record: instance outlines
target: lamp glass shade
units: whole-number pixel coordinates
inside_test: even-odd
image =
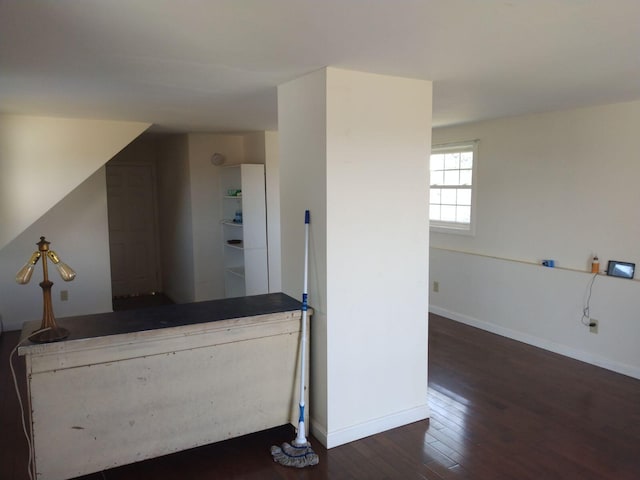
[[[35,265],[42,255],[39,251],[35,251],[32,255],[28,262],[17,272],[16,277],[16,282],[19,284],[27,284],[30,280],[34,270]]]
[[[61,262],[54,264],[56,267],[61,277],[65,281],[71,281],[75,279],[76,273],[73,269],[63,262],[59,261]]]
[[[60,275],[64,281],[71,281],[76,277],[76,273],[73,269],[63,262],[62,262],[54,251],[50,250],[47,253],[47,257],[49,257],[54,265],[55,265]]]
[[[16,277],[16,282],[21,285],[29,283],[35,267],[33,263],[27,263],[17,272]]]

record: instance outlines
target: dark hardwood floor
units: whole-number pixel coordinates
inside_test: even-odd
[[[326,451],[315,438],[310,440],[320,457],[320,465],[300,470],[279,466],[271,460],[268,446],[290,440],[295,436],[291,427],[283,427],[83,477],[84,480],[191,479],[474,479],[500,480],[595,479],[640,480],[640,381],[491,334],[431,314],[430,318],[429,401],[432,415],[429,419]],[[27,447],[20,426],[18,406],[8,368],[9,353],[17,341],[17,332],[5,332],[0,339],[0,480],[26,480]],[[22,381],[25,372],[21,366],[18,373]]]

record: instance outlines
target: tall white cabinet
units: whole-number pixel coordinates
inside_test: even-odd
[[[267,227],[266,220],[265,172],[264,165],[256,164],[240,164],[221,168],[222,218],[225,297],[235,297],[268,293]]]

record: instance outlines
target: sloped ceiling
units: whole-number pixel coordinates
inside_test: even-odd
[[[640,3],[636,0],[318,0],[138,0],[134,1],[74,0],[0,0],[0,112],[152,122],[158,131],[236,131],[277,129],[276,86],[325,65],[434,81],[434,126],[447,125],[482,119],[629,100],[640,98]]]
[[[0,115],[0,250],[67,195],[134,139],[148,128],[149,123],[39,117],[20,115]]]

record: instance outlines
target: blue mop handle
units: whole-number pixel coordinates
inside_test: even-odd
[[[305,241],[304,264],[304,278],[302,298],[301,317],[300,364],[300,386],[299,409],[299,416],[297,434],[294,444],[300,446],[307,444],[305,422],[305,376],[306,354],[307,321],[308,301],[308,261],[309,239],[310,212],[306,209],[305,214]]]
[[[305,210],[305,241],[304,264],[304,278],[302,298],[302,311],[306,311],[308,307],[307,303],[308,291],[308,256],[309,234],[310,214],[310,210]]]
[[[305,312],[308,310],[308,296],[307,289],[308,287],[307,282],[308,272],[307,274],[308,254],[308,227],[310,223],[310,211],[305,209],[305,258],[304,260],[305,264],[304,281],[302,297],[302,311]]]

